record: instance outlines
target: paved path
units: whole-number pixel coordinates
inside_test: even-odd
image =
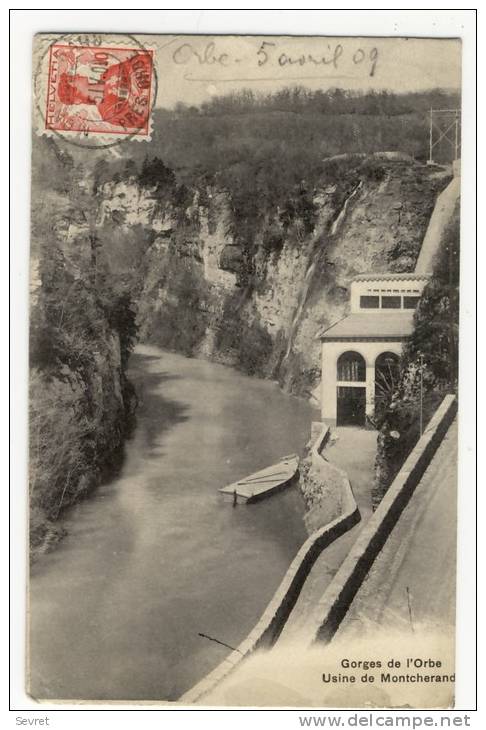
[[[347,640],[355,636],[376,635],[376,628],[411,631],[419,626],[428,630],[448,628],[451,643],[454,639],[456,563],[457,471],[457,422],[453,422],[421,481],[356,596],[336,636]]]
[[[313,624],[309,619],[316,605],[357,538],[359,533],[371,514],[371,493],[372,489],[377,432],[350,427],[341,427],[333,430],[338,437],[335,443],[326,449],[324,453],[328,460],[346,471],[362,516],[361,522],[339,538],[334,543],[324,550],[315,563],[306,581],[296,604],[278,640],[278,645],[297,640],[301,643],[313,640],[311,636],[307,636],[309,629]]]
[[[368,660],[381,659],[384,665],[391,656],[401,658],[403,667],[408,656],[443,660],[444,669],[422,669],[422,674],[453,672],[455,580],[457,427],[454,422],[355,598],[347,615],[331,644],[315,648],[315,653],[305,651],[305,642],[313,639],[305,631],[305,624],[311,615],[314,596],[320,596],[360,529],[359,524],[322,553],[304,587],[308,597],[304,606],[299,600],[274,650],[254,654],[203,700],[209,705],[322,706],[348,707],[357,706],[380,707],[450,707],[453,703],[454,685],[446,682],[434,685],[409,683],[389,686],[378,680],[372,685],[323,685],[320,678],[325,668],[338,672],[343,656]],[[364,472],[359,474],[360,462],[369,469],[372,464],[371,452],[365,460],[365,436],[350,431],[342,437],[341,448],[335,450],[335,461],[344,456],[344,446],[357,458],[349,470],[358,477],[355,485],[357,500],[366,501],[366,481]],[[409,591],[412,616],[416,633],[411,630],[406,587]],[[424,623],[427,630],[421,634]]]

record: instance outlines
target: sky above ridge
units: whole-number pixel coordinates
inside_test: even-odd
[[[157,78],[157,107],[173,108],[179,101],[191,105],[197,105],[216,96],[243,89],[250,89],[256,93],[272,93],[284,87],[298,85],[314,90],[319,89],[326,90],[336,87],[353,90],[389,90],[395,92],[421,91],[437,87],[459,91],[461,84],[461,42],[457,39],[390,38],[258,36],[157,36],[141,35],[135,37],[143,46],[154,49]]]

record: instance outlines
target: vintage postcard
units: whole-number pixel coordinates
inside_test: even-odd
[[[39,701],[178,703],[182,706],[453,708],[455,692],[456,523],[461,155],[461,40],[452,38],[314,37],[40,33],[33,43],[32,168],[30,332],[30,553],[27,691]]]

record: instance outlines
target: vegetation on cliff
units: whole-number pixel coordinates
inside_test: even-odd
[[[395,388],[390,390],[388,401],[380,418],[374,496],[374,505],[378,504],[420,436],[420,411],[422,406],[422,422],[425,426],[445,395],[457,392],[458,360],[459,295],[459,206],[457,206],[453,218],[444,235],[435,263],[433,275],[424,290],[414,317],[414,332],[404,348],[401,360],[400,376]]]
[[[123,439],[135,396],[126,376],[127,360],[136,337],[135,314],[129,292],[109,274],[99,255],[100,244],[92,224],[95,211],[93,203],[76,188],[80,180],[70,156],[45,143],[40,161],[34,156],[32,260],[37,265],[33,274],[30,338],[30,504],[31,510],[30,527],[31,547],[34,553],[49,546],[63,531],[56,523],[63,509],[88,493],[100,480],[107,467],[114,463]],[[49,173],[49,184],[44,186],[44,170]]]
[[[127,141],[122,157],[99,149],[90,156],[61,142],[39,138],[33,148],[33,205],[32,260],[38,262],[32,299],[31,330],[31,464],[32,544],[38,548],[53,532],[57,515],[95,484],[121,444],[134,396],[125,376],[128,357],[136,337],[188,355],[200,355],[238,367],[251,374],[277,378],[287,389],[300,394],[312,391],[320,378],[317,330],[346,314],[348,280],[361,271],[406,271],[413,267],[435,200],[449,178],[423,165],[426,149],[426,110],[432,104],[450,106],[459,102],[453,95],[438,91],[420,95],[360,94],[336,90],[325,92],[294,89],[261,98],[245,92],[211,100],[199,108],[155,109],[151,146]],[[393,149],[397,156],[374,154]]]
[[[271,252],[282,248],[286,232],[309,234],[314,228],[318,216],[314,194],[316,187],[334,184],[341,178],[349,178],[347,186],[341,185],[336,195],[344,199],[361,178],[352,161],[327,159],[337,155],[370,154],[385,150],[395,150],[422,162],[427,161],[427,112],[431,106],[446,108],[459,103],[457,95],[440,90],[403,94],[346,91],[341,89],[311,91],[298,86],[267,95],[256,95],[248,89],[217,97],[197,107],[179,104],[175,110],[154,110],[153,135],[148,154],[143,144],[130,145],[130,160],[106,161],[98,163],[97,184],[137,175],[142,186],[154,186],[158,198],[166,193],[173,199],[178,198],[176,207],[190,204],[190,191],[197,190],[202,198],[206,197],[208,186],[227,191],[230,214],[226,231],[242,249],[243,279],[253,274],[252,262],[256,247],[263,246]],[[367,161],[362,172],[378,179],[385,172]]]
[[[174,110],[155,110],[153,138],[149,147],[130,143],[130,160],[99,157],[93,169],[93,192],[101,207],[108,201],[102,227],[103,251],[132,281],[142,339],[191,355],[200,355],[241,368],[245,372],[278,379],[285,388],[299,394],[311,392],[319,380],[318,344],[313,339],[318,328],[331,324],[346,313],[349,278],[364,271],[412,270],[437,196],[449,178],[423,164],[427,147],[427,110],[431,103],[457,104],[456,96],[440,91],[405,95],[288,89],[267,97],[244,92],[214,99],[198,108],[180,105]],[[146,206],[146,222],[137,229],[132,217]]]

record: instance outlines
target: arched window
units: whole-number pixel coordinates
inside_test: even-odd
[[[375,412],[381,408],[386,406],[397,384],[399,372],[399,356],[392,352],[383,352],[376,358],[375,365]]]
[[[364,382],[366,379],[366,364],[362,355],[355,351],[349,351],[342,354],[339,358],[337,364],[337,377],[338,381],[343,381]]]

